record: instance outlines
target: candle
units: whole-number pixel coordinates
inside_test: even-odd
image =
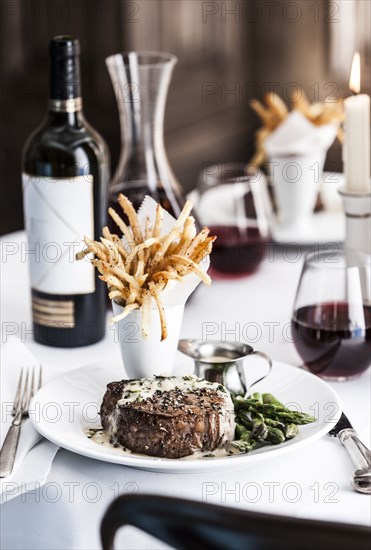
[[[360,64],[360,58],[359,53],[355,53],[353,61],[349,86],[356,95],[345,100],[345,140],[343,152],[343,157],[345,168],[345,178],[347,191],[361,193],[370,192],[371,188],[370,183],[370,97],[366,94],[360,94],[361,85]]]

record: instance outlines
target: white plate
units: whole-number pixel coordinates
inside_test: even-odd
[[[274,243],[285,244],[294,243],[299,245],[308,246],[315,244],[340,243],[344,241],[345,237],[345,215],[341,212],[322,211],[312,215],[305,224],[297,227],[295,229],[282,227],[279,223],[273,222],[271,226],[271,232]]]
[[[313,214],[304,225],[298,225],[295,229],[282,227],[274,216],[270,222],[270,229],[273,241],[281,245],[293,243],[304,246],[309,246],[314,244],[341,243],[345,241],[345,217],[342,206],[342,200],[338,191],[344,184],[344,176],[342,173],[328,172],[324,172],[322,178],[320,186],[320,195],[324,206],[324,210]],[[210,207],[209,200],[203,212],[199,200],[199,194],[197,188],[187,195],[198,209],[198,216],[204,223],[208,224],[208,214]],[[226,223],[225,217],[228,213],[226,206],[225,195],[221,198],[217,195],[212,205],[213,217],[218,212],[219,219]],[[231,215],[234,216],[234,210]]]
[[[162,459],[140,455],[123,454],[120,450],[102,446],[87,438],[85,431],[88,427],[95,427],[100,423],[97,413],[108,382],[121,379],[123,375],[122,367],[112,368],[102,364],[90,365],[58,377],[41,389],[34,398],[30,408],[30,417],[36,429],[46,438],[64,448],[79,454],[96,459],[141,469],[158,472],[193,473],[244,467],[252,462],[256,462],[294,451],[317,440],[329,431],[339,419],[341,412],[339,398],[329,385],[317,377],[298,368],[281,363],[275,363],[271,375],[253,389],[257,391],[264,391],[272,393],[280,400],[290,407],[296,407],[317,417],[318,422],[301,427],[297,437],[280,445],[265,447],[247,454],[225,457],[193,460],[187,459]]]

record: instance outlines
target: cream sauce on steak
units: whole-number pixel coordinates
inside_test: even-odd
[[[218,383],[206,381],[205,379],[201,379],[194,375],[182,376],[177,377],[163,375],[165,376],[154,376],[133,381],[128,384],[123,392],[122,397],[116,405],[121,406],[134,401],[142,401],[153,397],[156,391],[164,392],[178,389],[185,393],[190,393],[198,389],[205,388],[211,389],[215,391],[220,395],[225,396],[227,392],[225,388]]]

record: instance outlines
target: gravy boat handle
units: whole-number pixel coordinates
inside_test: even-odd
[[[244,358],[242,365],[242,362],[238,364],[237,368],[240,380],[245,393],[245,397],[246,397],[251,388],[256,384],[261,381],[265,379],[270,373],[272,369],[273,364],[271,359],[268,355],[263,352],[259,351],[254,351]],[[265,375],[261,377],[253,382],[247,387],[246,379],[244,371],[244,364],[247,359],[254,355],[256,355],[261,357],[267,362],[268,366],[268,370]]]

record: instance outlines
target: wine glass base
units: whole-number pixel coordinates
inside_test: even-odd
[[[331,377],[333,376],[327,376],[319,375],[323,380],[331,382],[340,382],[349,381],[357,379],[362,376],[363,373],[358,373],[358,374],[346,376],[337,376]]]
[[[247,271],[235,273],[226,272],[220,271],[217,269],[210,266],[208,272],[211,277],[216,280],[236,280],[248,277],[255,274],[258,270],[259,265],[254,269]]]

